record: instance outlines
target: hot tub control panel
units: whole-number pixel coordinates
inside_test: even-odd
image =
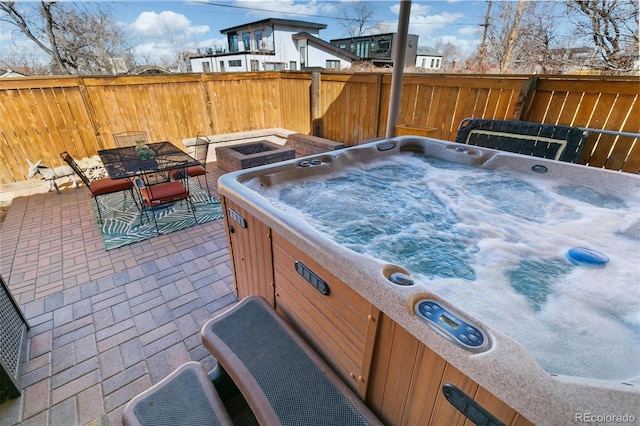
[[[436,331],[452,342],[470,351],[476,352],[480,352],[488,349],[489,344],[489,340],[486,334],[480,329],[468,321],[462,319],[460,315],[455,314],[435,301],[429,299],[425,299],[418,302],[415,306],[415,311],[418,316],[424,320]]]

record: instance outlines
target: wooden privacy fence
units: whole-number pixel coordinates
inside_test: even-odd
[[[42,77],[0,80],[0,184],[26,180],[29,161],[42,160],[43,164],[51,167],[62,165],[57,153],[67,151],[77,158],[93,156],[100,149],[114,146],[112,134],[128,130],[146,130],[150,140],[167,140],[181,147],[181,139],[201,134],[220,134],[277,127],[328,138],[350,145],[385,135],[392,75],[376,73],[347,73],[265,72],[255,73],[104,77]],[[411,132],[448,140],[454,140],[458,123],[465,117],[513,119],[640,133],[639,78],[466,75],[419,74],[404,77],[398,125]],[[636,138],[605,135],[592,135],[580,161],[584,164],[635,173],[640,172],[640,141]]]
[[[401,102],[398,124],[410,133],[454,141],[459,123],[466,117],[513,120],[520,120],[633,133],[640,133],[640,78],[615,78],[576,76],[572,77],[555,77],[463,75],[406,75],[403,80]],[[348,145],[356,144],[360,141],[384,135],[387,121],[391,80],[391,75],[357,74],[352,76],[323,74],[320,84],[322,111],[315,128],[321,129],[323,137],[340,141]],[[640,172],[640,139],[634,137],[607,135],[593,133],[589,137],[579,163],[604,168],[634,173]]]

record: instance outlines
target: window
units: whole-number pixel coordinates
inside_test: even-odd
[[[440,68],[440,60],[439,57],[436,61],[436,68]]]
[[[211,71],[211,67],[209,62],[202,62],[202,68],[203,72],[209,72]]]
[[[390,48],[390,40],[386,39],[383,39],[378,42],[378,48],[377,53],[385,53],[389,52]]]
[[[338,70],[341,68],[340,65],[340,60],[326,60],[326,69],[334,69]]]
[[[264,66],[265,71],[283,71],[285,68],[285,64],[280,62],[266,62],[265,61]]]
[[[229,60],[229,67],[241,67],[242,65],[242,60]]]
[[[306,46],[300,46],[299,51],[300,49],[300,59],[301,69],[305,67],[306,65]]]
[[[228,36],[229,52],[237,52],[238,50],[238,36],[234,31],[233,33],[229,33]]]
[[[225,67],[224,62],[222,59],[219,63],[220,67],[220,71],[223,72],[225,72]]]
[[[290,61],[289,65],[289,69],[292,70],[296,70],[297,68],[297,62],[295,61]]]
[[[429,67],[434,68],[435,64],[435,60],[433,57],[431,60],[431,66]]]
[[[347,46],[346,42],[341,43],[339,44],[339,48],[344,49],[346,50]]]
[[[420,67],[425,68],[426,68],[426,58],[422,58],[422,66]]]
[[[263,40],[263,31],[261,30],[256,30],[254,33],[255,40],[256,46],[258,50],[268,50],[268,42],[265,40]]]
[[[259,61],[257,60],[250,60],[250,67],[251,71],[259,71]]]
[[[369,56],[369,50],[370,42],[368,41],[358,41],[356,44],[356,55],[361,58],[368,58]]]
[[[242,38],[244,46],[244,50],[251,50],[250,43],[250,34],[249,32],[245,32],[243,33],[242,34]]]

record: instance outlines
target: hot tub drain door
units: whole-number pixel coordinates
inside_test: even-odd
[[[454,385],[449,383],[445,383],[442,388],[442,391],[446,399],[457,409],[476,425],[489,426],[506,426],[502,422],[461,390]]]
[[[301,276],[315,288],[324,295],[329,295],[329,288],[326,282],[315,273],[309,268],[300,261],[295,261],[295,269],[297,273]]]

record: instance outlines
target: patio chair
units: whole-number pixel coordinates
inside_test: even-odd
[[[168,204],[180,201],[186,200],[188,210],[192,212],[194,220],[198,221],[195,215],[195,207],[190,198],[190,193],[188,187],[188,180],[186,172],[187,162],[173,162],[173,164],[165,163],[160,170],[149,170],[141,169],[139,174],[135,179],[135,184],[139,192],[142,211],[148,220],[148,211],[151,210],[152,215],[158,235],[160,233],[155,212],[160,208]],[[184,176],[184,179],[165,181],[165,176],[166,172],[170,174],[175,171],[178,176]]]
[[[193,157],[201,164],[198,165],[187,167],[186,172],[187,176],[192,177],[203,177],[208,191],[210,193],[208,182],[206,175],[208,173],[206,169],[207,164],[207,160],[210,142],[206,136],[197,136],[195,144],[193,145],[194,149]],[[172,178],[177,180],[181,177],[178,176],[179,170],[174,170],[171,174]]]
[[[587,132],[575,127],[511,120],[500,120],[469,118],[465,118],[460,123],[455,142],[495,149],[504,151],[574,163],[578,161],[586,140]]]
[[[115,143],[117,147],[124,147],[135,146],[139,143],[147,144],[147,136],[146,131],[126,131],[112,135]]]
[[[102,178],[91,181],[69,153],[66,151],[60,154],[61,158],[68,164],[81,179],[85,185],[90,191],[97,207],[99,218],[99,223],[103,222],[101,214],[100,204],[97,197],[122,191],[129,191],[133,201],[137,206],[133,192],[133,185],[131,181],[127,179],[118,179]],[[124,195],[126,198],[126,193]]]

